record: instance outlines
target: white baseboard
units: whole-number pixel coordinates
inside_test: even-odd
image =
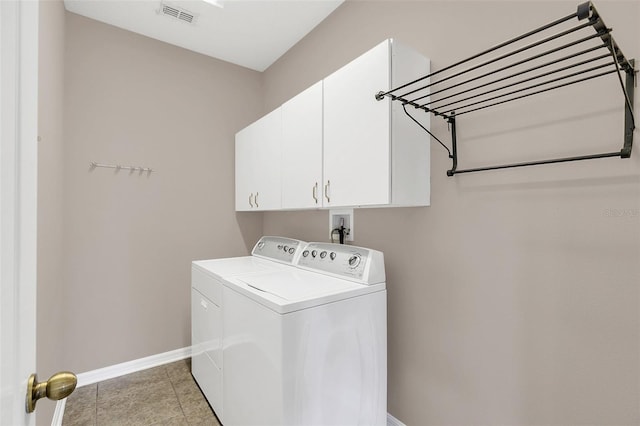
[[[117,377],[183,359],[191,356],[192,352],[190,347],[183,348],[163,353],[94,370],[77,374],[77,387],[81,387]],[[66,398],[57,402],[52,421],[51,426],[62,426],[62,422],[66,404]]]
[[[51,426],[62,426],[63,417],[66,404],[66,398],[57,401],[56,407],[53,416],[51,424]]]
[[[387,416],[387,426],[406,426],[401,421],[395,418],[395,417],[388,413]]]
[[[106,367],[78,374],[77,376],[78,380],[77,387],[80,387],[117,377],[164,364],[177,361],[191,356],[191,347],[182,348],[159,354]]]
[[[167,352],[98,369],[78,374],[77,376],[78,380],[77,387],[81,387],[135,372],[147,369],[164,364],[181,360],[191,356],[191,346]],[[52,426],[61,426],[63,418],[66,402],[66,398],[57,402],[51,425]],[[405,426],[402,422],[388,413],[387,416],[387,426]]]

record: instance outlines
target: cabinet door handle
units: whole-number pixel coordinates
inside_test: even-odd
[[[254,205],[252,201],[253,197],[253,193],[251,193],[249,197],[249,203],[252,208],[254,207]]]
[[[258,202],[258,195],[259,195],[257,191],[254,197],[254,201],[256,209],[257,208],[259,207]]]
[[[330,181],[328,180],[326,185],[324,187],[324,194],[326,198],[328,203],[330,203],[329,188],[330,190]]]
[[[312,191],[312,196],[316,204],[318,203],[317,193],[318,183],[319,182],[315,182],[315,184]]]

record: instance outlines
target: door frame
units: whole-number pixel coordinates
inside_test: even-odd
[[[39,1],[7,0],[0,2],[0,103],[0,278],[1,284],[0,323],[0,383],[1,391],[0,418],[9,424],[24,425],[35,425],[35,415],[28,415],[25,410],[26,383],[30,374],[35,371],[36,359],[37,196],[38,71],[38,39]]]

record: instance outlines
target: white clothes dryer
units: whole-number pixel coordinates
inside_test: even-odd
[[[222,395],[223,371],[222,345],[223,341],[223,282],[231,277],[256,273],[273,272],[288,268],[293,269],[293,265],[306,245],[303,241],[280,237],[264,236],[256,243],[250,256],[196,261],[192,262],[192,374],[220,420],[224,422],[224,412]]]
[[[224,366],[223,399],[225,426],[271,425],[386,425],[386,390],[387,386],[386,291],[383,255],[377,251],[359,247],[320,243],[309,243],[295,263],[298,269],[289,268],[232,277],[223,281],[223,358]]]

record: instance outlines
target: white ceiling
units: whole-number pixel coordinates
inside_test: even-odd
[[[263,71],[306,35],[340,5],[345,0],[208,0],[222,5],[222,7],[199,0],[64,0],[65,6],[68,11],[203,54],[259,71]],[[195,16],[192,24],[160,13],[163,3],[178,9],[183,9]]]

